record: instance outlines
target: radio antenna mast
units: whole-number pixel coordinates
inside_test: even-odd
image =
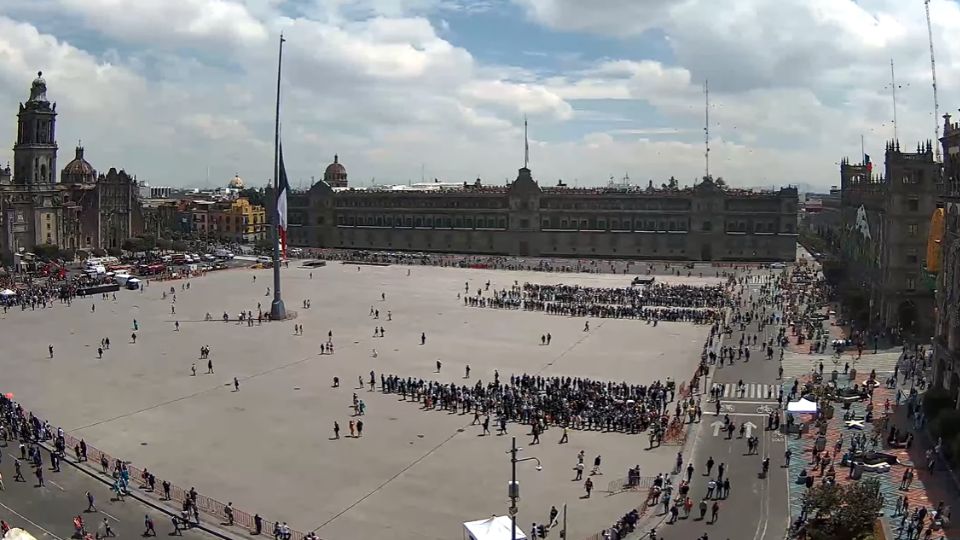
[[[892,58],[890,61],[891,83],[891,91],[893,110],[893,122],[894,140],[895,144],[898,140],[897,133],[897,112],[896,91],[896,87],[894,67],[894,62]]]
[[[934,107],[935,140],[934,143],[935,159],[938,163],[941,159],[939,138],[940,128],[939,120],[940,122],[938,95],[936,72],[932,27],[929,4],[930,0],[924,0],[930,53],[930,58]]]
[[[703,89],[704,89],[705,105],[705,125],[704,129],[705,137],[705,179],[710,177],[709,161],[710,143],[709,124],[710,126],[709,115],[710,104],[709,99],[709,90],[708,81],[705,81]]]

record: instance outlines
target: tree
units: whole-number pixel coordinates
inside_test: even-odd
[[[260,206],[264,206],[264,194],[262,189],[258,188],[246,188],[239,191],[239,197],[245,198],[253,205]]]
[[[187,250],[188,246],[186,242],[179,240],[172,242],[171,248],[175,251],[181,252]]]
[[[673,175],[668,179],[667,188],[673,190],[677,190],[678,188],[678,182]]]
[[[860,482],[844,485],[816,485],[805,492],[803,496],[803,508],[808,516],[807,529],[808,537],[812,540],[863,540],[871,537],[877,515],[881,507],[879,482],[875,479],[867,479]]]
[[[171,249],[172,241],[168,239],[164,238],[158,238],[156,243],[156,247],[161,250],[167,250]]]
[[[40,260],[54,260],[58,255],[60,250],[57,245],[46,243],[48,244],[41,244],[37,245],[33,248],[33,252]]]

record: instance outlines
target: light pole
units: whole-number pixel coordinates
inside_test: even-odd
[[[533,456],[519,459],[517,459],[517,454],[521,449],[516,447],[516,438],[512,436],[512,443],[511,448],[508,452],[511,456],[511,481],[508,490],[508,495],[511,501],[508,511],[511,518],[511,540],[516,540],[516,516],[518,512],[517,502],[519,499],[519,485],[516,479],[516,467],[517,463],[532,460],[537,462],[536,471],[542,471],[542,465],[539,459]]]

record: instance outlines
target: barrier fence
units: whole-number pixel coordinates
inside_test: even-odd
[[[130,474],[129,490],[137,489],[145,496],[167,506],[170,511],[179,516],[183,508],[183,504],[190,496],[190,492],[170,482],[169,499],[167,499],[161,486],[163,481],[157,477],[154,491],[150,489],[148,482],[147,469],[142,469],[128,462],[123,461]],[[254,516],[245,511],[232,506],[233,524],[228,526],[227,505],[213,498],[197,493],[195,503],[199,513],[216,520],[218,525],[228,530],[232,527],[238,527],[243,535],[256,531]],[[118,460],[112,456],[86,443],[87,465],[98,473],[112,480],[112,473]],[[64,436],[65,448],[65,458],[70,460],[70,450],[79,446],[80,440],[65,432]],[[272,536],[276,522],[261,518],[261,534]],[[306,536],[302,532],[290,529],[290,540],[301,540]],[[105,469],[102,465],[104,457],[107,464]],[[24,411],[25,415],[30,413]]]

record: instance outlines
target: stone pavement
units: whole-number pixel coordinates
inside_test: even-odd
[[[897,499],[906,494],[908,499],[911,513],[914,508],[925,507],[931,512],[941,500],[954,509],[960,508],[960,498],[949,471],[945,471],[942,464],[932,474],[927,472],[924,453],[929,446],[924,444],[927,440],[923,434],[918,434],[910,450],[888,447],[886,443],[887,428],[882,437],[878,450],[896,455],[899,461],[888,473],[874,473],[864,472],[863,478],[878,478],[884,499],[883,517],[895,533],[899,528],[902,516],[896,514]],[[849,478],[848,469],[839,465],[842,453],[848,449],[851,435],[865,433],[869,441],[873,431],[872,424],[866,424],[866,429],[861,431],[844,428],[842,407],[836,406],[834,418],[828,421],[826,449],[832,454],[838,483],[842,484],[853,481]],[[800,514],[803,493],[807,488],[794,482],[801,470],[807,468],[809,474],[812,470],[810,460],[815,433],[811,432],[800,439],[793,435],[787,437],[788,445],[793,454],[790,470],[790,493],[791,513],[794,518]],[[877,423],[881,421],[886,400],[890,400],[892,411],[889,426],[897,426],[901,431],[912,430],[913,420],[906,418],[906,405],[895,406],[895,390],[882,386],[876,388],[873,395],[874,411]],[[899,489],[901,478],[906,468],[916,466],[913,483],[907,491]],[[941,530],[935,538],[960,538],[956,524]],[[861,418],[865,413],[867,401],[853,404],[852,408]],[[843,436],[843,449],[840,456],[833,456],[833,444]],[[892,373],[892,369],[889,373],[878,373],[878,378],[882,381]],[[820,482],[820,474],[814,473],[815,482]]]
[[[334,264],[318,269],[284,268],[284,293],[289,309],[299,312],[295,322],[248,326],[219,320],[223,311],[232,314],[269,305],[270,270],[228,270],[191,281],[191,290],[181,289],[182,282],[152,282],[143,293],[119,291],[116,302],[93,297],[43,310],[12,311],[1,318],[6,335],[3,388],[29,409],[114,456],[128,460],[185,489],[195,486],[202,494],[304,531],[316,528],[323,539],[382,533],[398,540],[460,536],[462,522],[506,512],[508,437],[483,437],[467,416],[422,410],[419,405],[357,387],[355,380],[371,371],[462,384],[523,373],[585,377],[647,384],[657,379],[688,380],[698,362],[707,328],[680,323],[647,324],[633,320],[598,319],[583,333],[583,319],[517,311],[468,308],[456,298],[468,281],[473,291],[489,280],[493,289],[524,282],[626,287],[631,276],[561,274],[422,267],[362,267]],[[671,469],[676,447],[665,446],[647,452],[645,435],[571,431],[569,444],[557,445],[559,434],[548,430],[541,445],[530,446],[525,427],[509,426],[526,455],[543,461],[543,473],[521,465],[517,470],[523,493],[518,523],[544,522],[551,504],[569,503],[570,538],[577,539],[607,526],[642,500],[630,493],[582,499],[582,483],[572,481],[577,451],[604,458],[599,488],[639,463],[645,476]],[[368,404],[363,437],[331,440],[334,420],[346,431],[353,391]],[[211,346],[215,373],[206,374],[206,363],[197,354],[202,345]],[[337,353],[317,354],[330,329]],[[101,359],[95,351],[104,336],[113,342]],[[551,332],[553,345],[540,346],[539,336]],[[374,325],[386,328],[384,338],[372,338]],[[293,323],[305,326],[304,336],[293,336]],[[161,296],[172,285],[177,301]],[[138,325],[136,344],[130,338],[134,319]],[[368,316],[371,305],[381,312],[378,320]],[[47,358],[47,344],[55,345],[55,358]],[[232,377],[239,378],[240,392],[233,392]],[[334,375],[342,381],[340,388],[330,388]],[[442,375],[435,373],[435,361],[443,361]],[[470,381],[463,380],[466,365],[472,368]],[[427,333],[427,344],[420,346],[420,332]],[[311,309],[301,308],[304,298],[312,301]]]

